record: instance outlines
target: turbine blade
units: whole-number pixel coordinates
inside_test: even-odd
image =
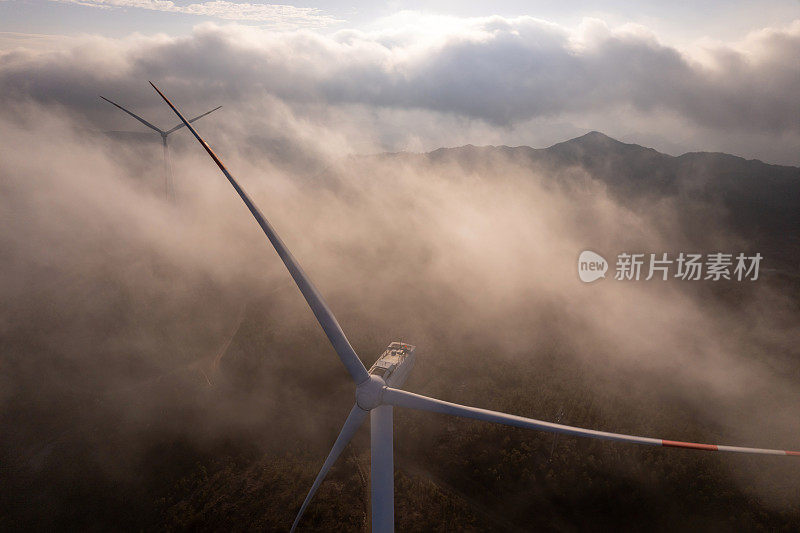
[[[518,427],[592,438],[655,446],[688,448],[701,450],[734,452],[756,454],[800,456],[800,452],[781,450],[707,444],[676,441],[628,435],[587,429],[554,423],[456,404],[388,387],[383,392],[383,403],[396,406],[469,418]]]
[[[221,108],[223,106],[219,106],[215,108],[208,111],[189,120],[188,119],[189,124],[194,122]],[[181,121],[181,123],[177,125],[171,129],[165,132],[167,135],[179,129],[184,127],[184,125]]]
[[[118,104],[100,95],[100,98],[110,103],[120,109],[134,118],[146,126],[162,134],[166,133],[160,129],[137,115]]]
[[[270,241],[287,268],[344,365],[357,385],[369,379],[369,374],[351,346],[334,315],[319,292],[273,228],[249,196],[230,173],[225,166],[208,145],[171,102],[151,81],[153,87],[196,138],[214,161],[242,199]]]
[[[294,532],[307,507],[326,475],[360,426],[366,418],[368,412],[362,410],[356,403],[351,410],[335,442],[303,503],[292,525],[290,532]]]

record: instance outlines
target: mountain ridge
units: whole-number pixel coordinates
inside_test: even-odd
[[[775,164],[766,162],[757,158],[749,159],[738,155],[715,151],[691,151],[678,155],[671,155],[659,151],[654,148],[634,143],[627,143],[614,138],[596,130],[592,130],[583,135],[562,141],[543,148],[536,148],[529,145],[519,145],[515,146],[505,145],[476,145],[469,143],[465,145],[449,147],[442,147],[426,152],[412,152],[408,151],[384,152],[385,155],[398,155],[402,154],[415,155],[427,155],[443,153],[450,151],[466,149],[487,149],[491,148],[505,150],[528,150],[536,152],[545,152],[575,146],[600,148],[605,147],[615,147],[632,150],[642,150],[661,155],[667,158],[676,159],[689,158],[693,156],[704,155],[731,158],[742,162],[763,164],[767,166],[796,169],[800,170],[800,166]]]
[[[696,235],[707,231],[709,223],[719,223],[732,232],[768,252],[773,259],[785,268],[795,269],[800,262],[800,167],[778,165],[718,152],[688,152],[679,156],[672,156],[641,145],[621,142],[596,131],[545,148],[467,145],[451,148],[441,148],[425,153],[400,152],[378,156],[418,164],[437,165],[454,165],[464,173],[491,181],[505,164],[523,173],[538,174],[542,179],[558,182],[575,180],[576,173],[567,171],[577,168],[594,181],[602,182],[610,195],[623,205],[634,208],[667,199],[674,205],[687,233]],[[712,221],[717,216],[723,217],[718,221]]]

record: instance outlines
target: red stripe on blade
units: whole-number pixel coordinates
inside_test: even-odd
[[[695,449],[714,451],[718,451],[718,446],[716,445],[695,443],[687,442],[666,440],[662,440],[662,446],[669,447],[675,447]]]
[[[796,456],[800,456],[800,451],[785,451],[786,455]]]

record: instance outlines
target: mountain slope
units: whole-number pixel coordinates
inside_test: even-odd
[[[593,179],[602,182],[616,199],[629,206],[635,206],[640,199],[671,199],[683,218],[686,233],[701,234],[710,218],[722,217],[715,222],[753,245],[753,252],[769,253],[772,265],[794,271],[800,263],[800,168],[770,164],[722,153],[692,152],[676,157],[661,153],[651,148],[621,142],[594,130],[582,136],[542,149],[528,147],[488,146],[478,147],[470,145],[454,148],[441,148],[425,154],[390,153],[386,157],[426,161],[432,165],[457,164],[466,172],[490,175],[498,161],[507,162],[556,179],[564,179],[565,170],[582,169]]]

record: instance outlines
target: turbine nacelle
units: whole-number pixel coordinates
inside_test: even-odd
[[[365,411],[370,411],[383,404],[383,392],[388,387],[399,387],[403,385],[413,367],[415,359],[415,346],[405,343],[396,341],[391,343],[377,359],[368,372],[369,378],[357,384],[356,395],[356,405]]]

